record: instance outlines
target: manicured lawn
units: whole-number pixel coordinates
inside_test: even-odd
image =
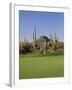
[[[49,56],[43,56],[45,57],[37,56],[39,57],[35,56],[23,56],[23,55],[18,58],[20,58],[19,61],[19,79],[25,79],[36,78],[40,78],[55,77],[63,77],[64,75],[64,56],[63,55]]]

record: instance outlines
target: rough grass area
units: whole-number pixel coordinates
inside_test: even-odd
[[[63,77],[64,75],[64,55],[60,54],[62,55],[53,55],[49,56],[51,55],[48,56],[46,55],[42,57],[43,56],[27,56],[29,55],[25,56],[27,55],[23,56],[25,55],[20,55],[19,60],[19,79],[27,79],[36,78],[40,78],[55,77]]]

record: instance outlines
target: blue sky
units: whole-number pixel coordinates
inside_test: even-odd
[[[47,12],[33,11],[28,11],[20,10],[19,13],[19,27],[20,37],[20,41],[24,40],[25,37],[26,39],[27,40],[31,42],[32,40],[32,34],[34,31],[34,30],[36,26],[37,38],[38,38],[43,35],[46,36],[50,37],[50,33],[56,32],[57,36],[60,41],[63,41],[64,39],[64,13],[58,12]]]

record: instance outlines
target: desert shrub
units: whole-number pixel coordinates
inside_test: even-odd
[[[22,54],[26,54],[26,53],[34,51],[33,50],[33,48],[32,43],[27,42],[25,43],[20,43],[19,48],[19,53]]]

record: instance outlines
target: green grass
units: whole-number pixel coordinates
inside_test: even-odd
[[[44,56],[30,56],[26,55],[28,56],[22,55],[20,55],[19,64],[19,79],[24,79],[39,78],[54,77],[63,77],[64,75],[64,56],[62,55],[58,55]]]

